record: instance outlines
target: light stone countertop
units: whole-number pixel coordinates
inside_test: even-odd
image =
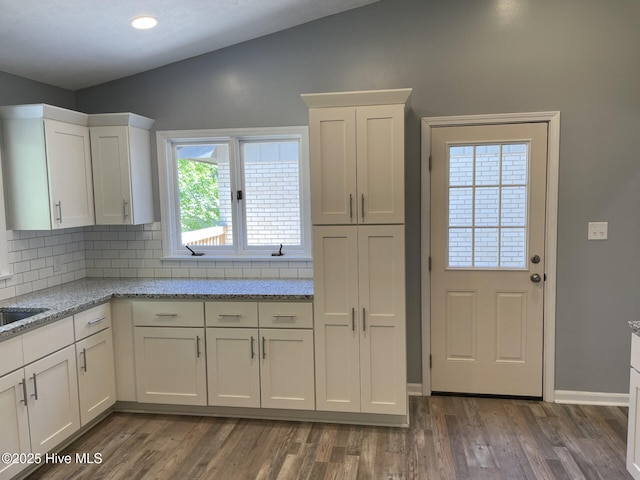
[[[640,321],[630,321],[628,322],[632,330],[635,334],[640,336]]]
[[[309,301],[313,299],[313,280],[257,279],[152,279],[88,278],[1,301],[0,307],[11,308],[45,308],[47,311],[19,321],[0,327],[0,341],[106,302],[114,298],[164,299],[236,300]]]

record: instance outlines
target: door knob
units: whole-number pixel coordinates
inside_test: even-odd
[[[539,283],[541,281],[541,277],[539,274],[535,273],[530,276],[531,281],[535,283]]]

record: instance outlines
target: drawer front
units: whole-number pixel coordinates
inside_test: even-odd
[[[24,361],[25,365],[74,343],[74,330],[73,317],[71,316],[45,325],[22,335]]]
[[[259,302],[259,323],[261,328],[313,328],[313,324],[312,303],[308,302],[304,303],[292,302]]]
[[[257,302],[205,302],[206,323],[208,327],[258,327],[258,306]]]
[[[106,303],[74,315],[75,340],[78,341],[107,328],[111,326],[111,321],[110,304]]]
[[[635,369],[640,373],[640,337],[634,333],[632,334],[631,353],[631,367]]]
[[[204,310],[202,302],[180,301],[134,301],[132,306],[134,326],[183,327],[204,327]]]
[[[22,336],[18,335],[0,343],[0,377],[12,371],[22,367],[24,363],[23,359]]]

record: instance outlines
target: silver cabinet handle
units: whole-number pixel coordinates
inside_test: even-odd
[[[156,313],[155,316],[158,317],[176,317],[179,315],[176,313]]]
[[[37,386],[36,373],[34,373],[32,378],[34,387],[34,392],[31,396],[35,397],[35,400],[38,400]]]
[[[87,372],[87,363],[86,350],[84,347],[81,352],[81,353],[83,357],[83,364],[81,367],[81,369],[85,372]]]
[[[127,200],[123,199],[123,218],[125,221],[128,216],[127,211],[127,204],[128,204]]]
[[[353,198],[352,194],[349,194],[349,203],[350,219],[353,219]]]
[[[288,314],[275,314],[274,313],[273,318],[294,318],[297,316],[294,314],[290,313]]]
[[[57,201],[59,202],[55,203],[55,206],[58,210],[59,216],[55,219],[60,223],[62,223],[62,210],[61,201]]]
[[[20,382],[19,381],[19,385],[22,385],[23,394],[23,398],[21,401],[25,404],[23,405],[27,406],[27,401],[28,395],[27,390],[26,379],[22,378],[24,379]]]
[[[196,345],[197,349],[196,354],[197,352],[197,358],[200,358],[201,354],[200,343],[200,336],[196,336]]]
[[[351,322],[352,324],[352,331],[355,331],[355,308],[352,308]]]
[[[240,317],[243,315],[240,313],[221,313],[217,315],[220,317]]]
[[[366,331],[366,324],[365,309],[363,306],[362,312],[362,316],[363,332]]]
[[[262,338],[262,358],[265,359],[266,357],[265,339],[264,335]]]
[[[255,355],[254,346],[254,338],[252,335],[250,338],[250,347],[251,359],[254,359]]]
[[[361,205],[362,211],[361,213],[362,217],[363,222],[365,218],[365,201],[364,194],[362,194],[361,197]]]
[[[104,317],[99,317],[95,319],[91,320],[87,322],[87,325],[93,325],[98,323],[101,322],[107,318],[103,316]]]

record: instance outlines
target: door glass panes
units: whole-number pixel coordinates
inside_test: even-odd
[[[228,245],[233,243],[232,230],[231,178],[228,143],[214,144],[178,145],[176,149],[180,220],[180,232],[182,245]]]
[[[449,194],[448,239],[449,243],[448,266],[452,268],[526,268],[526,251],[528,159],[528,143],[500,144],[457,145],[449,147],[449,161],[448,182]]]

